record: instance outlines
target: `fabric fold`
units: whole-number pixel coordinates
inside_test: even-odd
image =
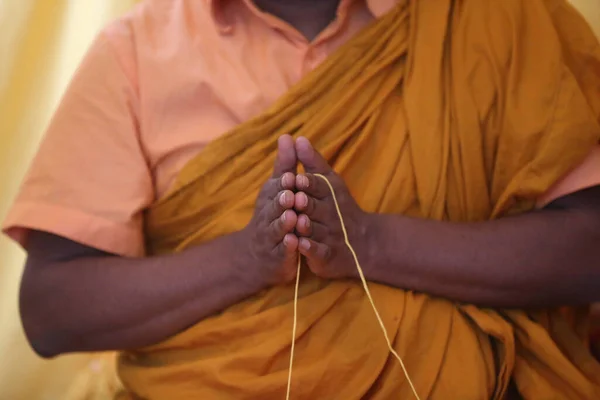
[[[593,91],[600,81],[600,68],[583,68],[581,64],[600,65],[600,47],[575,11],[561,0],[498,1],[490,0],[405,0],[346,44],[262,114],[212,142],[182,170],[173,189],[146,212],[147,246],[154,254],[176,252],[243,228],[250,218],[260,185],[268,179],[275,157],[277,138],[283,134],[307,137],[343,177],[360,206],[367,211],[460,222],[483,221],[531,210],[539,196],[582,160],[600,140],[600,91]],[[577,323],[570,323],[559,309],[534,313],[483,309],[373,283],[370,288],[397,351],[404,358],[409,374],[422,398],[447,399],[449,393],[460,399],[502,399],[512,377],[527,400],[546,392],[551,398],[600,399],[600,366],[592,359],[586,344],[575,332],[587,316],[580,312]],[[226,399],[283,399],[291,336],[293,287],[275,287],[256,295],[155,346],[122,355],[119,372],[128,390],[142,398],[153,399],[198,397]],[[412,398],[411,389],[388,352],[360,283],[349,281],[328,282],[309,275],[302,280],[293,392],[297,399],[369,399]]]

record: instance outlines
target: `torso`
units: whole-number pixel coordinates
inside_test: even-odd
[[[182,167],[208,143],[241,123],[261,113],[307,73],[324,61],[332,52],[375,18],[363,1],[342,1],[338,18],[315,40],[310,42],[297,31],[285,26],[280,20],[262,13],[248,2],[241,1],[223,2],[223,9],[216,1],[213,9],[207,1],[145,1],[131,14],[109,27],[105,33],[116,49],[127,73],[138,89],[140,106],[139,128],[142,145],[154,176],[156,196],[161,197],[171,185],[175,176]]]

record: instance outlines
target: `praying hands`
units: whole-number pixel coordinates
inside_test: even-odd
[[[347,239],[356,252],[361,267],[367,280],[402,289],[425,293],[459,302],[499,308],[529,307],[565,304],[585,304],[596,301],[597,296],[592,279],[585,278],[595,274],[597,263],[592,256],[592,241],[586,238],[588,218],[597,220],[598,214],[592,205],[597,203],[599,192],[597,188],[581,192],[557,201],[551,206],[539,211],[490,221],[466,222],[439,221],[423,218],[413,218],[399,214],[378,214],[364,212],[353,198],[343,180],[305,138],[298,138],[294,144],[297,161],[304,166],[306,173],[296,174],[293,205],[290,209],[295,212],[296,224],[293,235],[297,242],[297,252],[304,257],[309,268],[315,275],[327,279],[358,278],[357,266],[347,245],[341,220],[347,232]],[[573,254],[574,259],[581,260],[581,275],[573,275],[569,283],[556,277],[565,274],[564,254]],[[578,243],[585,243],[585,252],[573,252],[573,247],[560,236],[558,226],[567,226],[581,238]],[[584,210],[588,217],[582,218],[577,210]],[[530,290],[539,285],[546,289],[542,291]],[[573,293],[572,287],[584,288]],[[548,256],[548,249],[552,249],[553,256]],[[525,267],[532,272],[523,274]],[[548,273],[539,274],[542,269]]]
[[[353,198],[344,182],[333,170],[326,161],[313,147],[307,139],[299,138],[295,144],[298,160],[305,167],[306,173],[297,175],[294,208],[298,214],[296,228],[299,241],[299,253],[306,257],[308,267],[317,276],[328,279],[357,278],[358,274],[355,262],[347,244],[346,239],[352,245],[363,267],[368,266],[369,250],[368,230],[370,215],[362,210]],[[343,231],[345,227],[347,238]]]

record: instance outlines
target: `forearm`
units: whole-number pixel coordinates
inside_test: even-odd
[[[373,215],[372,262],[368,272],[369,279],[397,287],[423,292],[457,301],[491,307],[506,308],[544,307],[590,303],[600,299],[600,266],[597,253],[600,240],[598,220],[583,212],[556,210],[531,213],[488,222],[472,223],[450,223],[388,215]]]
[[[253,268],[238,250],[236,233],[175,255],[133,259],[108,256],[85,258],[56,263],[32,270],[27,267],[23,279],[21,305],[24,325],[32,344],[41,355],[52,356],[67,352],[133,349],[155,344],[224,309],[261,290],[261,286],[239,273],[244,267]]]

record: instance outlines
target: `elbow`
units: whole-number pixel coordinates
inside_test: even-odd
[[[27,340],[33,351],[40,357],[46,359],[51,359],[64,354],[75,351],[69,345],[75,341],[68,339],[72,336],[56,325],[57,320],[36,302],[28,301],[23,297],[23,293],[21,293],[20,315],[23,329]]]
[[[52,339],[52,338],[57,336],[48,329],[46,329],[38,324],[34,324],[30,316],[22,315],[21,317],[26,338],[32,350],[40,357],[44,359],[52,359],[66,352],[56,340]]]
[[[71,339],[71,335],[58,329],[50,327],[45,327],[39,323],[36,327],[30,322],[26,322],[28,318],[23,318],[23,326],[28,343],[34,352],[40,357],[44,359],[52,359],[59,356],[71,353],[78,352],[75,345],[76,341]]]
[[[28,339],[31,347],[34,352],[40,357],[44,359],[49,360],[54,358],[62,354],[59,350],[50,343],[44,340],[32,339]]]
[[[53,328],[45,326],[44,322],[30,314],[22,312],[21,317],[24,331],[28,342],[33,351],[40,357],[44,359],[51,359],[64,354],[68,353],[73,351],[68,346],[69,340],[66,340],[67,335],[59,333]]]
[[[38,356],[45,359],[51,359],[64,354],[76,352],[79,342],[75,339],[80,337],[79,324],[73,323],[73,318],[63,306],[70,301],[60,297],[52,288],[58,285],[49,283],[52,277],[41,273],[41,271],[53,271],[52,266],[43,265],[37,266],[32,266],[32,262],[28,260],[22,279],[19,294],[19,310],[22,326],[29,345]]]
[[[50,295],[38,285],[39,280],[26,269],[24,276],[21,283],[19,298],[19,310],[21,322],[28,343],[33,351],[40,357],[44,359],[51,359],[66,353],[72,352],[68,345],[74,341],[69,340],[70,335],[60,323],[62,319],[57,307],[52,307],[53,302]]]

